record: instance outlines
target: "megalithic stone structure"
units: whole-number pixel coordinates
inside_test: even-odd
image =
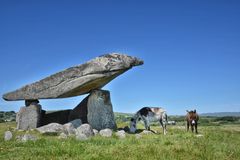
[[[82,118],[82,122],[91,123],[96,129],[104,129],[104,127],[115,128],[116,126],[114,119],[110,97],[110,92],[101,90],[102,87],[121,74],[135,66],[142,65],[143,61],[135,57],[130,56],[123,54],[113,53],[111,54],[106,54],[95,58],[83,64],[73,67],[67,69],[52,75],[41,80],[22,87],[16,90],[3,95],[3,99],[10,101],[25,100],[26,108],[23,108],[19,111],[17,124],[19,129],[33,128],[37,127],[41,124],[50,123],[50,121],[59,121],[59,119],[52,119],[50,114],[45,115],[45,111],[41,111],[41,105],[38,104],[40,99],[51,99],[72,97],[89,93],[91,94],[73,110],[69,110],[53,113],[51,114],[59,118],[64,114],[63,120],[59,122],[63,123],[68,120],[73,120],[76,118]],[[32,123],[25,123],[30,116]],[[39,110],[35,108],[40,105]],[[104,99],[100,99],[103,95]],[[102,113],[100,115],[96,112]]]
[[[64,98],[82,95],[88,93],[92,90],[101,88],[109,82],[121,74],[128,70],[134,66],[137,66],[143,64],[143,61],[137,58],[122,54],[112,53],[114,54],[107,54],[96,58],[85,63],[84,64],[69,68],[63,71],[59,72],[41,80],[23,87],[14,91],[7,93],[3,95],[3,99],[8,101],[25,100],[50,99],[59,98]]]
[[[106,90],[95,90],[91,92],[89,96],[87,105],[88,111],[87,115],[88,123],[95,129],[99,130],[107,128],[114,129],[116,129],[117,126],[116,125],[114,117],[114,114],[110,97],[110,92]]]

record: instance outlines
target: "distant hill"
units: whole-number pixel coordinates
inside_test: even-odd
[[[199,115],[204,116],[220,117],[224,117],[229,116],[236,117],[240,117],[240,112],[215,112],[213,113],[203,113]]]
[[[14,111],[10,111],[4,112],[5,111],[0,111],[0,124],[2,122],[11,121],[15,121],[16,119],[16,113]]]

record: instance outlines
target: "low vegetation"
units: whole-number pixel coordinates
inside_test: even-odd
[[[200,121],[199,134],[197,135],[186,131],[182,117],[170,117],[171,119],[177,121],[176,125],[168,125],[168,132],[166,136],[162,135],[162,130],[156,123],[152,128],[157,134],[144,135],[139,139],[135,138],[135,134],[127,134],[126,139],[120,139],[115,136],[111,138],[105,138],[98,136],[96,136],[89,140],[83,141],[76,141],[74,137],[63,140],[58,139],[57,136],[45,135],[44,136],[40,135],[35,131],[27,131],[30,133],[38,136],[40,138],[36,141],[20,142],[15,140],[15,136],[26,133],[22,131],[14,131],[16,124],[15,122],[0,123],[0,160],[11,159],[73,159],[96,159],[103,160],[101,159],[132,160],[145,159],[149,160],[154,159],[173,160],[177,159],[192,160],[200,159],[205,160],[219,159],[232,160],[237,160],[240,156],[240,130],[239,119],[231,119],[220,118],[218,119],[206,117],[206,121]],[[116,116],[118,127],[125,127],[128,123],[128,119],[131,115],[127,115],[122,119],[126,119],[126,121],[122,121],[118,116]],[[14,134],[14,138],[9,141],[4,141],[4,132],[7,130],[11,130]],[[138,128],[143,129],[142,123],[138,123]],[[217,122],[223,122],[223,121],[227,123],[220,123],[214,124]]]

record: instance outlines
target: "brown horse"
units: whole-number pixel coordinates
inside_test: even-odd
[[[186,118],[187,124],[187,131],[189,131],[189,126],[191,126],[192,133],[194,130],[195,127],[195,133],[197,134],[198,133],[197,128],[199,117],[196,111],[197,110],[189,111],[187,109],[187,114],[185,120]]]

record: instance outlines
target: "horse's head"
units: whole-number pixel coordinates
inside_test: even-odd
[[[130,123],[130,131],[131,133],[135,133],[137,129],[136,127],[136,123],[137,123],[135,118],[131,118]]]
[[[190,111],[187,110],[186,120],[192,125],[196,125],[199,118],[197,112],[196,114],[196,110]]]

